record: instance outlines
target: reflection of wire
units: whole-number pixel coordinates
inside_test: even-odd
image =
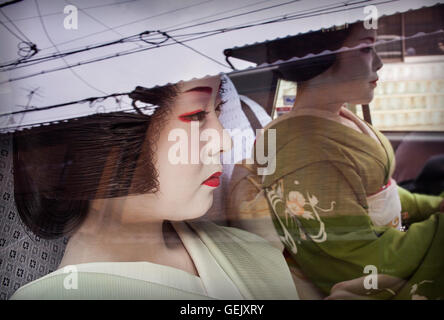
[[[132,2],[138,1],[140,0],[124,0],[126,1],[116,2],[101,5],[97,5],[83,8],[78,8],[83,11],[84,10],[94,9],[104,7],[119,5]],[[39,16],[33,16],[29,17],[19,18],[12,20],[16,22],[19,21],[27,20],[39,18]],[[52,13],[42,15],[42,17],[52,16],[56,15],[60,15],[60,11]],[[21,1],[23,0],[19,0]]]
[[[11,21],[11,19],[5,14],[1,8],[0,7],[0,12],[8,21],[13,27],[14,25],[14,27],[28,42],[32,42],[19,28],[15,25],[13,21]],[[21,41],[24,41],[22,38]]]
[[[80,49],[63,52],[58,52],[58,53],[26,61],[22,63],[13,62],[0,65],[0,68],[7,68],[2,71],[9,71],[18,68],[31,66],[36,64],[37,61],[42,62],[49,61],[58,58],[83,52],[127,42],[132,42],[141,40],[148,44],[157,45],[167,42],[168,38],[161,38],[148,40],[145,36],[155,36],[155,31],[145,31],[139,34],[126,37],[117,40],[95,45],[96,46],[88,46]],[[211,33],[217,31],[221,31],[225,32],[235,30],[232,28],[242,28],[246,26],[248,27],[248,24],[243,24],[238,26],[210,31],[192,33],[180,35],[174,35],[174,39],[195,35],[202,35],[206,33]],[[323,10],[330,10],[345,6],[341,5],[333,7],[330,5],[328,9],[327,6],[319,7],[295,12],[301,14],[304,12],[308,14],[319,12]],[[203,22],[205,24],[227,18],[227,17],[215,20]],[[352,4],[355,5],[364,2],[368,2],[369,0],[359,1]],[[183,28],[175,29],[173,30],[182,30],[196,25],[188,26]],[[269,7],[263,8],[256,10],[262,10],[268,8],[275,7],[273,6]],[[283,17],[289,20],[289,16],[288,14]],[[312,11],[314,9],[318,9],[323,8],[322,10]],[[293,15],[290,17],[295,17],[300,15]],[[282,16],[278,16],[278,18],[282,18]],[[264,22],[264,19],[259,20]],[[156,33],[160,34],[160,31]],[[154,40],[160,40],[158,41],[152,41]],[[22,64],[19,67],[18,64]],[[244,13],[238,14],[243,15]],[[251,13],[252,11],[247,12]],[[290,3],[288,2],[284,4]]]
[[[117,104],[119,105],[118,112],[137,112],[137,113],[149,116],[153,114],[154,111],[158,106],[150,104],[136,105],[136,102],[139,101],[144,102],[143,97],[137,94],[137,88],[131,92],[123,93],[118,93],[110,94],[105,96],[97,97],[92,97],[80,100],[63,103],[49,106],[36,108],[31,106],[31,109],[2,114],[0,114],[0,119],[4,117],[13,116],[19,114],[23,114],[31,112],[47,110],[61,107],[70,105],[88,103],[91,105],[95,103],[99,103],[104,101],[110,98],[114,98]],[[57,120],[46,122],[42,122],[30,123],[23,125],[19,125],[12,127],[4,128],[0,128],[0,133],[8,132],[22,128],[26,128],[35,127],[35,126],[69,121],[69,118],[64,120]],[[126,96],[130,97],[133,101],[130,107],[122,110],[120,103],[123,101],[117,97]],[[78,119],[80,117],[76,117],[70,120]],[[143,109],[146,112],[142,112]]]
[[[209,15],[194,19],[184,22],[170,26],[164,29],[167,31],[173,28],[202,20],[208,18],[219,16],[222,14],[240,10],[246,8],[250,8],[257,5],[261,4],[265,2],[269,2],[269,0],[264,0],[257,2],[239,7],[238,7],[228,10],[218,12],[215,14]]]
[[[35,73],[19,77],[9,79],[5,81],[0,82],[0,85],[5,83],[12,82],[33,77],[36,76],[50,73],[84,65],[101,61],[103,61],[117,57],[120,57],[149,50],[153,49],[172,45],[176,45],[178,43],[167,43],[165,44],[152,46],[150,47],[145,47],[141,49],[134,49],[121,52],[115,54],[89,60],[84,61],[71,65],[61,67],[57,67],[49,70],[45,70]],[[215,34],[219,34],[221,32],[216,32],[218,33],[213,33],[209,35],[199,36],[201,37],[196,37],[182,41],[183,42],[195,40],[208,37]]]
[[[120,96],[129,95],[129,93],[117,93],[99,97],[93,97],[75,101],[68,102],[50,106],[44,107],[32,107],[32,109],[25,110],[12,112],[10,113],[0,114],[0,117],[3,117],[30,112],[46,110],[75,104],[88,102],[101,101],[111,97],[116,97]],[[327,52],[323,52],[318,54],[312,55],[308,54],[307,56],[303,57],[297,57],[290,59],[286,61],[279,61],[269,64],[263,64],[254,68],[254,70],[259,70],[269,68],[274,68],[281,64],[292,62],[297,60],[301,60],[314,58],[317,56],[354,50],[361,48],[369,46],[365,44],[360,44],[355,47],[350,48],[346,47],[341,48],[337,50]],[[379,41],[381,45],[389,42],[398,41],[401,39],[394,39],[396,40],[378,41],[373,45],[377,46]],[[420,33],[414,36],[404,37],[407,39],[424,36],[424,34]],[[439,30],[426,35],[440,34],[444,33],[444,30]],[[235,74],[241,73],[246,71],[245,70],[241,70],[230,73]],[[37,89],[33,90],[36,91]]]
[[[13,112],[8,113],[0,114],[0,117],[12,116],[14,115],[26,113],[30,112],[43,111],[66,106],[71,105],[84,103],[101,102],[102,102],[107,99],[113,97],[117,97],[127,95],[130,93],[115,93],[107,95],[103,96],[97,97],[92,97],[79,100],[62,103],[59,104],[42,107],[34,107],[30,106],[28,110],[15,111]]]
[[[10,33],[20,41],[24,42],[24,40],[13,31],[7,26],[4,22],[0,21],[0,24],[4,26]]]
[[[168,29],[165,31],[170,32],[183,30],[197,26],[216,22],[229,19],[262,11],[267,10],[286,5],[292,3],[302,1],[300,0],[292,0],[284,3],[257,9],[231,16],[228,16],[196,24],[180,28],[172,29]],[[132,22],[119,25],[111,29],[115,29],[130,25],[147,20],[152,18],[171,13],[203,4],[205,3],[215,1],[213,0],[208,0],[189,6],[180,8],[156,15],[145,18],[139,19]],[[57,44],[58,45],[72,42],[77,40],[81,40],[94,35],[100,34],[107,31],[99,31],[86,36],[81,37]],[[53,47],[49,47],[41,49],[44,50],[48,49]]]
[[[39,50],[38,49],[36,45],[36,44],[29,42],[21,42],[17,44],[18,48],[18,54],[23,58],[21,59],[20,59],[18,63],[22,61],[20,60],[26,60],[37,54]]]
[[[361,1],[357,1],[353,3],[342,4],[336,3],[331,4],[327,5],[319,6],[313,8],[302,10],[295,11],[288,13],[285,15],[278,15],[273,17],[263,18],[237,25],[231,26],[234,27],[240,27],[242,26],[260,22],[269,21],[275,19],[282,18],[280,19],[285,19],[288,17],[294,17],[301,16],[305,14],[322,13],[320,12],[326,11],[324,12],[325,14],[332,13],[325,10],[331,10],[349,6],[350,5],[354,5],[366,2],[373,1],[371,0],[363,0]]]
[[[78,9],[82,12],[82,13],[86,15],[95,21],[109,30],[117,34],[122,37],[124,36],[119,32],[113,29],[104,23],[100,20],[96,18],[92,15],[88,13],[85,9],[81,8]],[[65,4],[66,3],[70,5],[74,5],[73,4],[66,0],[65,0]],[[137,44],[136,44],[140,49],[141,45]],[[133,1],[135,0],[131,0]]]
[[[301,14],[292,15],[290,16],[286,15],[282,17],[267,21],[248,25],[244,25],[201,32],[192,33],[187,35],[197,35],[181,41],[182,43],[185,42],[192,41],[232,31],[245,29],[253,27],[265,25],[310,17],[331,13],[336,13],[356,9],[364,7],[364,5],[359,5],[361,6],[349,7],[340,10],[318,12],[314,14],[305,15]],[[139,49],[125,51],[110,55],[80,62],[69,66],[61,67],[57,67],[49,70],[45,70],[35,73],[19,77],[9,79],[9,80],[0,82],[0,84],[16,81],[40,75],[45,74],[92,63],[123,56],[166,46],[178,44],[179,43],[164,43],[166,44],[157,45],[150,47],[146,47]],[[373,4],[384,4],[398,1],[400,0],[387,0]],[[368,1],[360,1],[364,3]],[[176,39],[178,36],[174,35]]]
[[[166,33],[164,33],[166,37],[170,38],[177,43],[185,47],[202,56],[226,68],[232,69],[229,66],[220,62],[205,54],[195,49],[188,45],[187,45],[171,36]]]
[[[15,62],[15,64],[23,63],[22,62],[30,58],[39,52],[38,46],[31,41],[30,41],[28,37],[23,33],[3,11],[0,7],[0,12],[9,22],[25,39],[19,36],[9,28],[6,24],[1,21],[0,22],[8,31],[20,41],[17,46],[18,46],[18,52],[17,54],[22,58]]]
[[[244,6],[224,11],[218,12],[218,13],[202,17],[167,27],[168,29],[180,26],[189,23],[216,16],[226,13],[236,11],[248,7],[264,3],[270,0],[263,0],[258,2]],[[143,20],[147,20],[153,18],[177,11],[190,8],[196,6],[206,3],[214,1],[215,0],[209,0],[189,6],[162,13],[158,15],[147,17],[149,18],[143,18]],[[83,37],[73,39],[68,42],[71,42],[83,39],[88,37],[102,33],[107,31],[102,31],[93,33]],[[121,27],[125,25],[122,25],[111,28],[107,27],[110,31],[117,32],[114,30]],[[42,51],[52,48],[53,47],[42,48],[41,52]],[[58,44],[59,45],[69,43],[67,42],[63,42]],[[73,51],[80,49],[79,47],[75,49],[70,49]],[[93,7],[87,7],[89,8],[84,8],[84,10],[88,9]],[[140,22],[140,20],[138,20],[133,23]],[[128,40],[129,43],[133,40]],[[177,34],[175,37],[178,38]]]
[[[144,35],[149,35],[153,32],[151,31],[146,31],[139,34],[139,40],[151,45],[155,45],[157,46],[166,42],[169,38],[169,36],[164,33],[162,33],[161,31],[157,31],[154,33],[160,34],[164,37],[160,38],[154,38],[153,40],[149,41],[148,39],[144,38]],[[152,41],[154,40],[160,40],[158,41]]]
[[[16,62],[18,61],[6,63],[0,66],[3,70],[1,71],[8,71],[18,69],[18,68],[31,66],[40,63],[50,61],[56,59],[61,58],[80,53],[92,50],[129,42],[142,41],[146,43],[153,44],[159,44],[164,42],[169,39],[162,36],[163,41],[157,42],[152,41],[148,41],[144,36],[153,33],[159,33],[154,31],[145,31],[139,34],[135,35],[104,43],[98,44],[94,46],[89,46],[76,50],[63,52],[59,51],[50,55],[45,56],[24,61]]]
[[[204,25],[207,24],[221,21],[238,17],[250,14],[255,13],[266,10],[290,4],[295,2],[299,2],[301,0],[292,0],[287,2],[275,5],[257,9],[253,10],[247,12],[234,15],[220,18],[203,22],[192,25],[174,29],[166,30],[168,32],[173,32],[186,29]]]
[[[366,44],[359,44],[358,46],[350,48],[346,47],[341,48],[337,50],[326,52],[322,52],[318,54],[312,55],[309,54],[303,57],[297,57],[284,61],[279,60],[273,63],[267,64],[262,64],[249,70],[245,70],[235,71],[230,73],[231,75],[240,74],[244,72],[248,72],[261,70],[274,69],[280,65],[304,60],[314,58],[318,56],[342,52],[352,51],[369,46]],[[12,112],[10,113],[0,114],[0,118],[30,112],[46,110],[70,105],[83,103],[88,102],[90,103],[103,101],[108,98],[128,95],[131,93],[115,93],[117,94],[112,94],[101,97],[95,97],[69,102],[63,103],[55,105],[44,107],[30,107],[31,109]],[[382,41],[378,41],[373,45],[375,46],[389,42],[399,41],[401,39],[396,39],[394,40]],[[431,35],[439,34],[443,34],[444,32],[443,30],[439,30],[426,35],[426,36]],[[423,32],[413,36],[405,37],[408,39],[424,36]],[[30,126],[39,124],[38,122],[33,124],[28,124],[23,126]],[[125,109],[119,111],[127,111],[132,109]],[[5,128],[5,130],[11,130],[14,128]],[[116,103],[119,103],[121,100],[116,99]],[[140,109],[144,108],[138,107]],[[33,90],[36,91],[37,89]]]
[[[190,8],[202,5],[202,4],[207,3],[214,1],[215,0],[207,0],[195,4],[164,12],[151,16],[143,18],[128,23],[122,24],[111,28],[109,28],[113,30],[134,24],[154,18],[166,15],[171,13]],[[88,35],[72,39],[68,41],[62,42],[57,44],[58,46],[64,44],[71,43],[78,40],[82,40],[89,37],[107,32],[109,30],[103,30],[105,31],[100,31],[92,33]],[[42,51],[45,50],[53,48],[54,47],[47,47],[42,49]]]
[[[62,56],[62,59],[73,74],[76,77],[86,85],[91,88],[104,94],[106,94],[105,92],[97,88],[88,82],[80,76],[73,70],[71,68],[65,59]],[[38,0],[35,0],[36,8],[39,15],[41,24],[44,31],[49,41],[53,44],[57,51],[59,51],[57,46],[54,43],[49,35],[43,20],[38,2]]]

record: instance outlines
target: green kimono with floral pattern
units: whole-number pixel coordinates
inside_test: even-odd
[[[389,226],[374,226],[368,215],[367,197],[378,192],[382,186],[387,184],[394,170],[394,152],[386,137],[370,126],[380,142],[366,135],[334,121],[311,115],[303,115],[285,119],[266,129],[276,129],[276,171],[262,177],[263,187],[270,206],[275,227],[290,256],[290,263],[298,265],[309,278],[326,294],[330,294],[331,287],[339,282],[362,277],[366,296],[383,299],[444,299],[444,213],[437,213],[442,197],[413,194],[402,188],[398,187],[403,212],[407,211],[411,225],[406,233]],[[265,130],[264,143],[268,147],[268,134]]]

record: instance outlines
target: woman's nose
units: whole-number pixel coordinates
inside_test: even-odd
[[[230,134],[223,127],[219,120],[219,119],[216,118],[213,126],[211,126],[211,130],[215,130],[215,133],[217,133],[212,140],[211,152],[211,156],[220,156],[221,153],[230,151],[232,147],[232,140]]]
[[[220,163],[220,157],[223,152],[227,152],[231,150],[232,146],[232,142],[230,134],[223,128],[219,120],[216,117],[207,128],[202,132],[201,137],[201,143],[203,144],[201,148],[200,154],[202,162],[207,163]]]
[[[380,57],[377,53],[376,51],[372,51],[374,52],[373,67],[374,70],[377,71],[382,68],[383,64],[383,63]]]
[[[231,136],[227,130],[225,130],[221,123],[219,119],[216,119],[216,125],[215,129],[217,130],[219,139],[219,144],[220,148],[219,153],[228,152],[232,149],[232,141]]]
[[[221,126],[222,130],[221,152],[229,152],[232,148],[233,145],[231,135]]]

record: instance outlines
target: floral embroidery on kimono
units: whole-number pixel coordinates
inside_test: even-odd
[[[379,274],[401,279],[406,282],[400,287],[390,287],[379,293],[377,298],[384,299],[441,298],[444,291],[444,262],[442,248],[444,244],[444,213],[437,212],[443,197],[413,194],[399,187],[393,187],[393,196],[399,196],[402,211],[396,206],[390,206],[396,197],[388,198],[380,203],[370,203],[368,198],[387,184],[394,171],[394,152],[387,138],[371,126],[379,141],[333,121],[314,116],[298,116],[283,120],[269,127],[276,130],[276,171],[272,174],[262,176],[262,186],[269,204],[274,225],[289,254],[288,261],[297,265],[314,284],[326,294],[330,294],[332,287],[337,283],[362,277],[365,266],[374,264]],[[406,233],[398,230],[401,217],[400,212],[408,212],[410,227]],[[385,219],[380,221],[370,214],[375,212]],[[386,211],[391,214],[378,214]]]
[[[327,212],[332,212],[334,208],[335,203],[333,200],[330,204],[330,208],[326,209],[320,207],[318,198],[314,195],[310,195],[307,191],[305,198],[301,192],[294,190],[290,191],[285,199],[284,194],[284,188],[283,179],[281,179],[265,191],[273,209],[273,212],[281,227],[284,235],[281,239],[289,247],[293,253],[297,253],[297,248],[296,243],[301,243],[301,240],[305,240],[309,239],[315,242],[320,243],[327,240],[327,234],[325,230],[325,225],[319,216],[318,211]],[[318,234],[309,234],[297,219],[314,220],[319,223]],[[276,205],[278,203],[282,203],[285,207],[285,221],[282,221],[281,217],[278,216]],[[288,229],[298,228],[299,232],[299,238],[295,241]],[[299,183],[296,179],[293,184],[299,185]]]

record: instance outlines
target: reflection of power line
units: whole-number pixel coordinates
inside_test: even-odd
[[[133,41],[138,40],[145,40],[138,38],[141,35],[135,35],[124,38],[106,43],[94,46],[90,46],[76,50],[72,50],[67,52],[54,54],[47,56],[37,58],[30,60],[29,59],[21,64],[26,64],[25,66],[35,65],[34,61],[48,61],[57,58],[90,50],[120,43]],[[2,71],[10,70],[18,68],[18,64],[16,60],[12,62],[1,65],[0,64],[0,68],[5,68],[9,66],[14,66],[13,68],[5,69]],[[299,11],[291,13],[292,14],[296,13],[311,12],[320,12],[318,11],[310,11],[310,10],[329,7],[328,9],[343,7],[344,5],[333,7],[329,6],[317,7],[316,8]],[[177,39],[180,37],[187,36],[189,35],[174,35],[175,39]],[[365,1],[355,2],[354,4],[371,1],[367,0]],[[240,9],[240,8],[225,11],[227,12]],[[110,30],[119,34],[118,32],[111,28]],[[181,28],[181,30],[189,28],[187,27]],[[262,19],[258,21],[265,21]],[[257,10],[263,10],[263,8]],[[109,27],[103,24],[105,27]],[[138,48],[141,48],[140,44]],[[244,23],[240,26],[245,25]],[[282,17],[281,15],[277,17]],[[96,19],[96,21],[101,22]]]
[[[151,16],[150,16],[143,18],[128,23],[122,24],[111,28],[109,28],[114,30],[120,28],[124,27],[154,18],[155,18],[183,10],[198,6],[203,4],[206,3],[214,1],[215,0],[206,0],[195,4],[164,12]],[[56,44],[59,46],[67,43],[71,43],[78,40],[82,40],[95,35],[101,34],[105,32],[108,32],[110,30],[103,30],[101,31],[95,32],[88,35],[72,39],[68,41],[63,42]],[[41,49],[43,51],[54,47],[52,46]]]
[[[138,1],[140,0],[125,0],[125,1],[110,3],[111,4],[106,4],[93,6],[82,8],[82,10],[87,10],[99,8],[104,7],[119,5],[132,2]],[[13,20],[14,22],[33,19],[37,19],[40,17],[38,16],[32,16],[30,17],[18,18]],[[42,15],[42,17],[54,16],[55,15],[60,15],[60,11],[56,12]],[[17,0],[20,1],[24,1],[22,0]]]
[[[230,74],[238,74],[243,72],[247,72],[260,70],[273,69],[278,67],[278,65],[296,62],[297,61],[314,58],[314,57],[334,53],[344,52],[354,50],[356,50],[360,48],[367,47],[367,44],[362,44],[362,43],[357,46],[352,48],[344,47],[334,51],[328,52],[322,52],[318,54],[313,55],[309,54],[303,57],[297,57],[290,59],[286,61],[278,61],[274,63],[268,64],[264,64],[260,65],[249,71],[249,70],[236,71]],[[63,103],[56,105],[45,107],[32,107],[32,109],[12,112],[10,113],[0,114],[0,119],[3,117],[11,116],[28,112],[38,111],[51,109],[84,102],[92,102],[96,100],[105,98],[110,97],[122,95],[126,95],[128,93],[120,93],[118,94],[113,94],[103,97],[90,98],[69,102]],[[444,33],[443,29],[427,34],[421,32],[416,34],[412,36],[404,37],[404,39],[413,39],[413,38],[431,35],[435,35]],[[396,41],[400,41],[401,37],[385,41],[381,40],[377,41],[374,45],[384,44],[388,42]],[[25,126],[32,126],[29,124]],[[10,130],[11,128],[6,129]]]
[[[117,93],[109,94],[104,96],[96,97],[91,97],[79,100],[72,101],[43,107],[37,107],[29,106],[29,109],[27,110],[16,111],[8,113],[0,114],[0,117],[12,116],[20,114],[28,113],[29,112],[44,111],[52,109],[66,106],[71,105],[85,103],[91,103],[97,101],[104,101],[105,99],[127,95],[131,92],[126,92],[128,93]],[[127,111],[131,109],[127,110],[125,109],[121,111]]]
[[[18,54],[21,58],[16,63],[20,63],[32,57],[39,52],[36,44],[31,41],[3,11],[0,5],[0,12],[8,21],[18,32],[22,36],[19,36],[8,27],[4,22],[0,22],[8,31],[20,41],[18,45]],[[10,1],[12,2],[2,4],[5,5],[16,3],[20,1]]]
[[[202,32],[197,32],[187,35],[190,36],[195,36],[181,41],[182,43],[196,40],[212,36],[237,30],[247,29],[248,28],[281,22],[283,22],[332,13],[344,12],[344,11],[356,9],[364,7],[364,5],[359,6],[351,7],[347,7],[344,9],[318,12],[314,14],[309,14],[285,15],[281,17],[267,21],[248,25],[244,25],[230,28],[225,28]],[[97,58],[91,60],[79,62],[73,65],[63,67],[59,67],[23,76],[10,79],[6,81],[0,82],[0,84],[16,81],[40,75],[58,71],[70,68],[106,60],[117,57],[125,56],[127,55],[162,47],[178,44],[179,43],[165,43],[139,49],[125,51],[103,57]],[[398,1],[400,0],[387,0],[373,4],[384,4]],[[174,35],[176,39],[178,36]]]
[[[122,37],[124,37],[121,33],[113,29],[104,23],[100,20],[95,17],[87,12],[86,9],[79,8],[79,10],[83,12],[86,15],[95,21],[109,30]],[[72,5],[71,3],[66,0],[65,1],[66,3],[70,5]],[[135,44],[140,48],[143,47],[137,44]],[[135,0],[131,0],[133,1]]]
[[[36,61],[48,61],[57,58],[90,50],[120,43],[133,41],[138,40],[144,40],[144,38],[141,38],[141,34],[137,35],[135,35],[124,38],[106,43],[79,49],[73,50],[67,52],[54,54],[25,61],[23,67],[34,65]],[[311,10],[320,8],[324,9],[328,7],[328,9],[332,9],[345,6],[343,5],[334,7],[328,6],[318,7],[311,9],[304,10],[291,13],[292,14],[297,13],[301,13],[308,12],[306,13],[315,12],[320,12],[318,11],[309,11]],[[15,60],[14,62],[6,63],[0,66],[0,68],[5,68],[9,66],[15,66],[12,68],[4,69],[3,71],[16,69],[18,64]],[[175,39],[181,38],[184,36],[195,35],[193,34],[187,34],[185,35],[174,35]],[[353,3],[356,4],[363,2],[368,2],[369,0],[357,2]],[[240,9],[244,7],[239,8],[226,11],[227,12]],[[149,33],[145,32],[142,34],[145,35]],[[247,24],[243,24],[239,26],[243,26]],[[262,19],[258,21],[265,21]],[[198,32],[197,34],[203,34]],[[277,17],[282,17],[281,15]],[[261,10],[265,8],[259,9]],[[184,29],[189,27],[185,27]],[[118,31],[112,30],[116,32]]]
[[[241,13],[234,15],[220,18],[199,23],[192,25],[179,28],[166,30],[166,32],[173,32],[186,29],[204,25],[229,19],[236,18],[242,16],[267,10],[287,5],[295,2],[299,2],[301,0],[292,0],[287,2],[275,5],[257,9],[253,10],[243,13]]]
[[[4,22],[0,21],[0,24],[4,26],[10,33],[20,41],[17,46],[19,51],[17,53],[21,58],[15,61],[14,63],[17,64],[21,63],[26,60],[32,57],[39,52],[36,44],[29,40],[29,38],[17,27],[3,11],[0,6],[0,12],[21,35],[20,36],[9,28]],[[15,2],[11,2],[8,4],[17,3]]]
[[[164,36],[160,39],[156,38],[151,38],[151,35],[161,34],[157,31],[145,31],[139,34],[134,35],[109,42],[104,43],[93,46],[88,46],[77,50],[53,53],[53,54],[23,61],[16,61],[8,62],[4,64],[0,65],[0,68],[4,69],[1,71],[7,71],[14,70],[19,68],[31,66],[36,64],[50,61],[67,56],[110,46],[130,42],[141,41],[150,44],[160,44],[164,42],[169,39]],[[142,45],[138,47],[143,48]]]
[[[9,17],[5,14],[1,8],[0,7],[0,12],[8,21],[28,42],[32,42],[17,26],[13,21],[11,21]],[[21,41],[25,41],[26,40],[20,39]]]
[[[177,43],[185,47],[202,56],[222,66],[230,69],[231,68],[227,65],[218,61],[207,55],[195,49],[188,45],[187,45],[180,41],[170,36],[166,33],[165,34],[166,36],[170,38]]]
[[[164,29],[168,30],[179,26],[180,26],[202,20],[204,19],[213,17],[218,16],[222,14],[228,13],[246,8],[261,4],[265,2],[269,2],[269,0],[265,0],[257,2],[250,4],[232,9],[224,11],[219,12],[215,14],[205,16],[195,19],[194,19],[184,22],[170,26]]]
[[[366,2],[375,1],[373,0],[361,0],[363,1],[358,1],[351,3],[349,2],[351,1],[346,2],[342,1],[327,5],[320,6],[308,9],[303,10],[299,10],[290,12],[283,16],[284,15],[279,15],[271,17],[254,20],[244,23],[232,26],[235,27],[240,27],[242,26],[274,19],[281,18],[290,17],[295,17],[299,14],[310,14],[324,11],[325,10],[331,10],[339,8],[345,7],[348,5],[354,5]],[[325,13],[329,13],[331,12],[327,12]],[[397,1],[399,0],[394,0]]]
[[[105,92],[97,88],[78,75],[75,71],[71,69],[71,68],[65,59],[62,56],[62,59],[66,65],[73,74],[76,77],[82,82],[90,88],[100,92],[103,94],[107,94]],[[49,41],[53,44],[57,51],[59,51],[57,46],[55,45],[50,36],[47,30],[42,17],[41,18],[41,13],[40,8],[38,2],[38,0],[35,0],[35,3],[37,11],[39,15],[41,24],[44,32]]]
[[[346,6],[352,4],[348,3],[344,4],[338,6],[336,2],[336,4],[326,5],[309,9],[288,13],[287,16],[292,15],[296,13],[307,13],[319,12],[323,10],[332,9]],[[62,55],[56,54],[48,56],[26,61],[26,66],[33,65],[36,63],[29,64],[32,62],[37,61],[49,60],[53,58],[57,58]],[[92,49],[102,47],[102,45],[98,45],[92,47],[90,46],[86,48],[77,49],[70,52],[65,53],[66,55],[81,52]],[[120,40],[104,44],[103,45],[112,45],[120,42],[129,41],[135,41],[131,38],[135,36],[130,36]],[[17,67],[17,63],[15,62],[6,63],[0,66],[0,68],[4,68],[10,66],[14,66],[13,70]],[[247,7],[245,6],[221,12],[217,14],[204,17],[203,18],[209,17],[241,9]],[[186,36],[193,35],[195,34],[187,34],[185,35],[174,35],[175,39],[177,39]],[[359,1],[352,3],[354,5],[365,2],[373,1],[371,0],[366,0],[364,1]],[[259,19],[251,22],[264,21],[268,19]],[[183,30],[196,25],[188,26],[179,29]],[[272,7],[288,4],[288,2],[273,6]],[[189,21],[187,23],[203,19],[202,18]],[[262,8],[256,10],[260,10],[269,9],[270,7]],[[251,13],[251,11],[245,13],[241,13],[241,15]],[[238,26],[243,26],[249,23],[245,23]],[[263,2],[262,0],[261,2],[255,3],[252,5],[258,4]],[[315,9],[322,9],[317,11],[312,11]],[[170,29],[175,26],[171,26],[166,29]],[[3,71],[10,70],[12,69],[6,69]],[[283,17],[281,15],[276,17]],[[208,23],[208,21],[203,23]],[[114,29],[109,29],[114,31]],[[202,34],[198,32],[197,34]]]
[[[5,28],[6,29],[15,37],[20,41],[24,42],[22,41],[25,41],[13,31],[7,26],[4,22],[0,21],[0,24],[4,26]]]
[[[182,23],[166,27],[168,28],[166,29],[172,28],[183,25],[189,23],[201,20],[207,18],[217,16],[222,14],[231,12],[239,10],[244,8],[249,7],[260,4],[265,2],[269,2],[269,0],[261,0],[263,1],[255,2],[255,3],[240,7],[224,11],[219,12],[215,14],[210,15],[187,21]],[[57,45],[65,44],[74,41],[79,40],[95,35],[102,33],[107,31],[98,31],[100,32],[93,33],[83,37],[73,39],[69,41],[60,43]],[[166,12],[158,15],[149,17],[147,18],[142,18],[145,19],[145,20],[163,15],[164,15],[172,12]],[[190,6],[173,10],[174,11],[190,8],[194,6],[193,4],[192,6]],[[114,27],[114,29],[110,27],[109,31],[114,31],[118,28],[122,26],[123,25]],[[215,1],[213,0],[208,0],[210,1],[205,1],[201,3],[196,4],[196,6],[208,2]],[[78,47],[80,48],[71,49],[69,50],[74,51],[85,48],[83,47]],[[48,49],[52,48],[53,47],[49,47],[42,49],[42,51]],[[139,22],[141,21],[136,21]]]
[[[253,10],[243,13],[237,14],[232,16],[228,16],[196,24],[175,29],[167,29],[166,32],[172,32],[176,31],[183,30],[194,27],[221,21],[238,17],[267,10],[287,5],[292,3],[302,1],[300,0],[292,0],[284,3],[274,5],[266,7]],[[152,18],[171,13],[181,10],[186,9],[203,4],[204,3],[213,1],[215,0],[207,0],[197,4],[180,8],[173,10],[157,15],[139,19],[134,21],[116,26],[111,28],[113,30],[144,21]],[[107,31],[99,31],[101,32],[96,32],[86,36],[73,39],[69,41],[64,42],[57,44],[59,45],[87,38],[88,37],[106,32]],[[48,47],[41,50],[45,50],[53,47]]]
[[[49,70],[45,70],[35,73],[19,77],[8,79],[10,80],[0,82],[0,85],[8,82],[12,82],[40,75],[46,74],[71,68],[89,64],[97,62],[103,61],[114,58],[128,55],[145,51],[162,47],[173,45],[177,45],[177,43],[166,43],[168,44],[154,45],[150,47],[145,47],[141,49],[136,49],[119,52],[115,54],[110,55],[85,61],[79,62],[75,64],[67,66],[54,68]],[[207,37],[215,34],[219,34],[221,32],[217,32],[212,34],[192,38],[181,41],[184,42],[191,41]]]

